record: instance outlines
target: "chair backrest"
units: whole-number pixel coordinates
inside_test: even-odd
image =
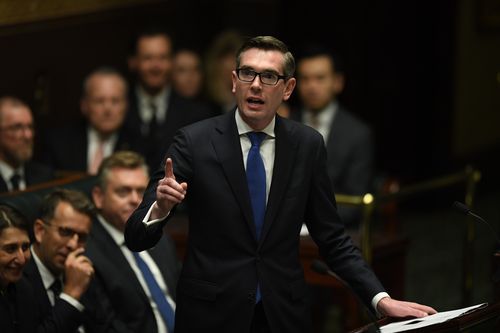
[[[34,223],[35,219],[39,217],[39,210],[44,197],[56,188],[64,188],[76,190],[83,192],[90,198],[91,192],[93,187],[96,183],[96,177],[92,176],[86,176],[76,177],[72,176],[65,179],[60,179],[36,185],[23,191],[3,194],[0,197],[0,205],[6,205],[14,209],[24,216],[31,225]],[[31,232],[30,237],[33,236]]]

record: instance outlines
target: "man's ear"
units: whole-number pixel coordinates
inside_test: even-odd
[[[41,219],[36,219],[34,223],[33,229],[36,242],[39,243],[41,243],[45,232],[45,228],[44,223]]]
[[[94,204],[96,207],[96,208],[100,209],[102,208],[103,198],[103,193],[102,189],[98,186],[94,186],[91,193]]]
[[[238,80],[237,77],[236,71],[233,70],[232,73],[232,90],[231,90],[233,94],[235,93],[236,89],[236,81]]]
[[[290,97],[296,85],[296,79],[293,77],[286,81],[285,89],[283,99],[283,101],[287,101]]]
[[[343,90],[345,85],[345,79],[344,75],[339,73],[335,73],[333,84],[333,91],[335,94],[336,95],[340,94]]]
[[[82,97],[80,101],[80,110],[83,116],[86,118],[88,113],[88,102],[86,98],[84,97]]]

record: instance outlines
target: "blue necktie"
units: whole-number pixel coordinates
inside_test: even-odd
[[[260,146],[267,134],[260,132],[251,132],[247,134],[252,144],[248,154],[247,161],[246,175],[253,213],[255,227],[257,240],[260,238],[263,225],[266,208],[266,174],[262,158],[260,154]],[[261,298],[260,288],[258,284],[256,295],[256,302],[259,302]]]
[[[162,317],[166,324],[169,333],[173,333],[174,331],[175,314],[173,309],[167,300],[166,296],[161,289],[151,271],[147,265],[140,256],[138,252],[132,252],[139,268],[147,284],[154,301],[156,304]]]

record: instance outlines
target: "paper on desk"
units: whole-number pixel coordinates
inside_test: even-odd
[[[480,304],[465,308],[443,312],[439,312],[433,315],[421,318],[415,318],[408,320],[393,323],[385,325],[380,328],[381,333],[386,333],[401,332],[428,326],[444,322],[460,316],[479,308],[487,306],[488,302]]]

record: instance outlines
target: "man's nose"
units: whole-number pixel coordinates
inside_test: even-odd
[[[23,249],[21,248],[19,248],[16,252],[16,256],[15,260],[20,264],[24,265],[26,263],[27,259],[27,258]]]
[[[78,234],[75,233],[68,241],[67,246],[72,250],[74,250],[78,248],[79,241],[79,237]]]

